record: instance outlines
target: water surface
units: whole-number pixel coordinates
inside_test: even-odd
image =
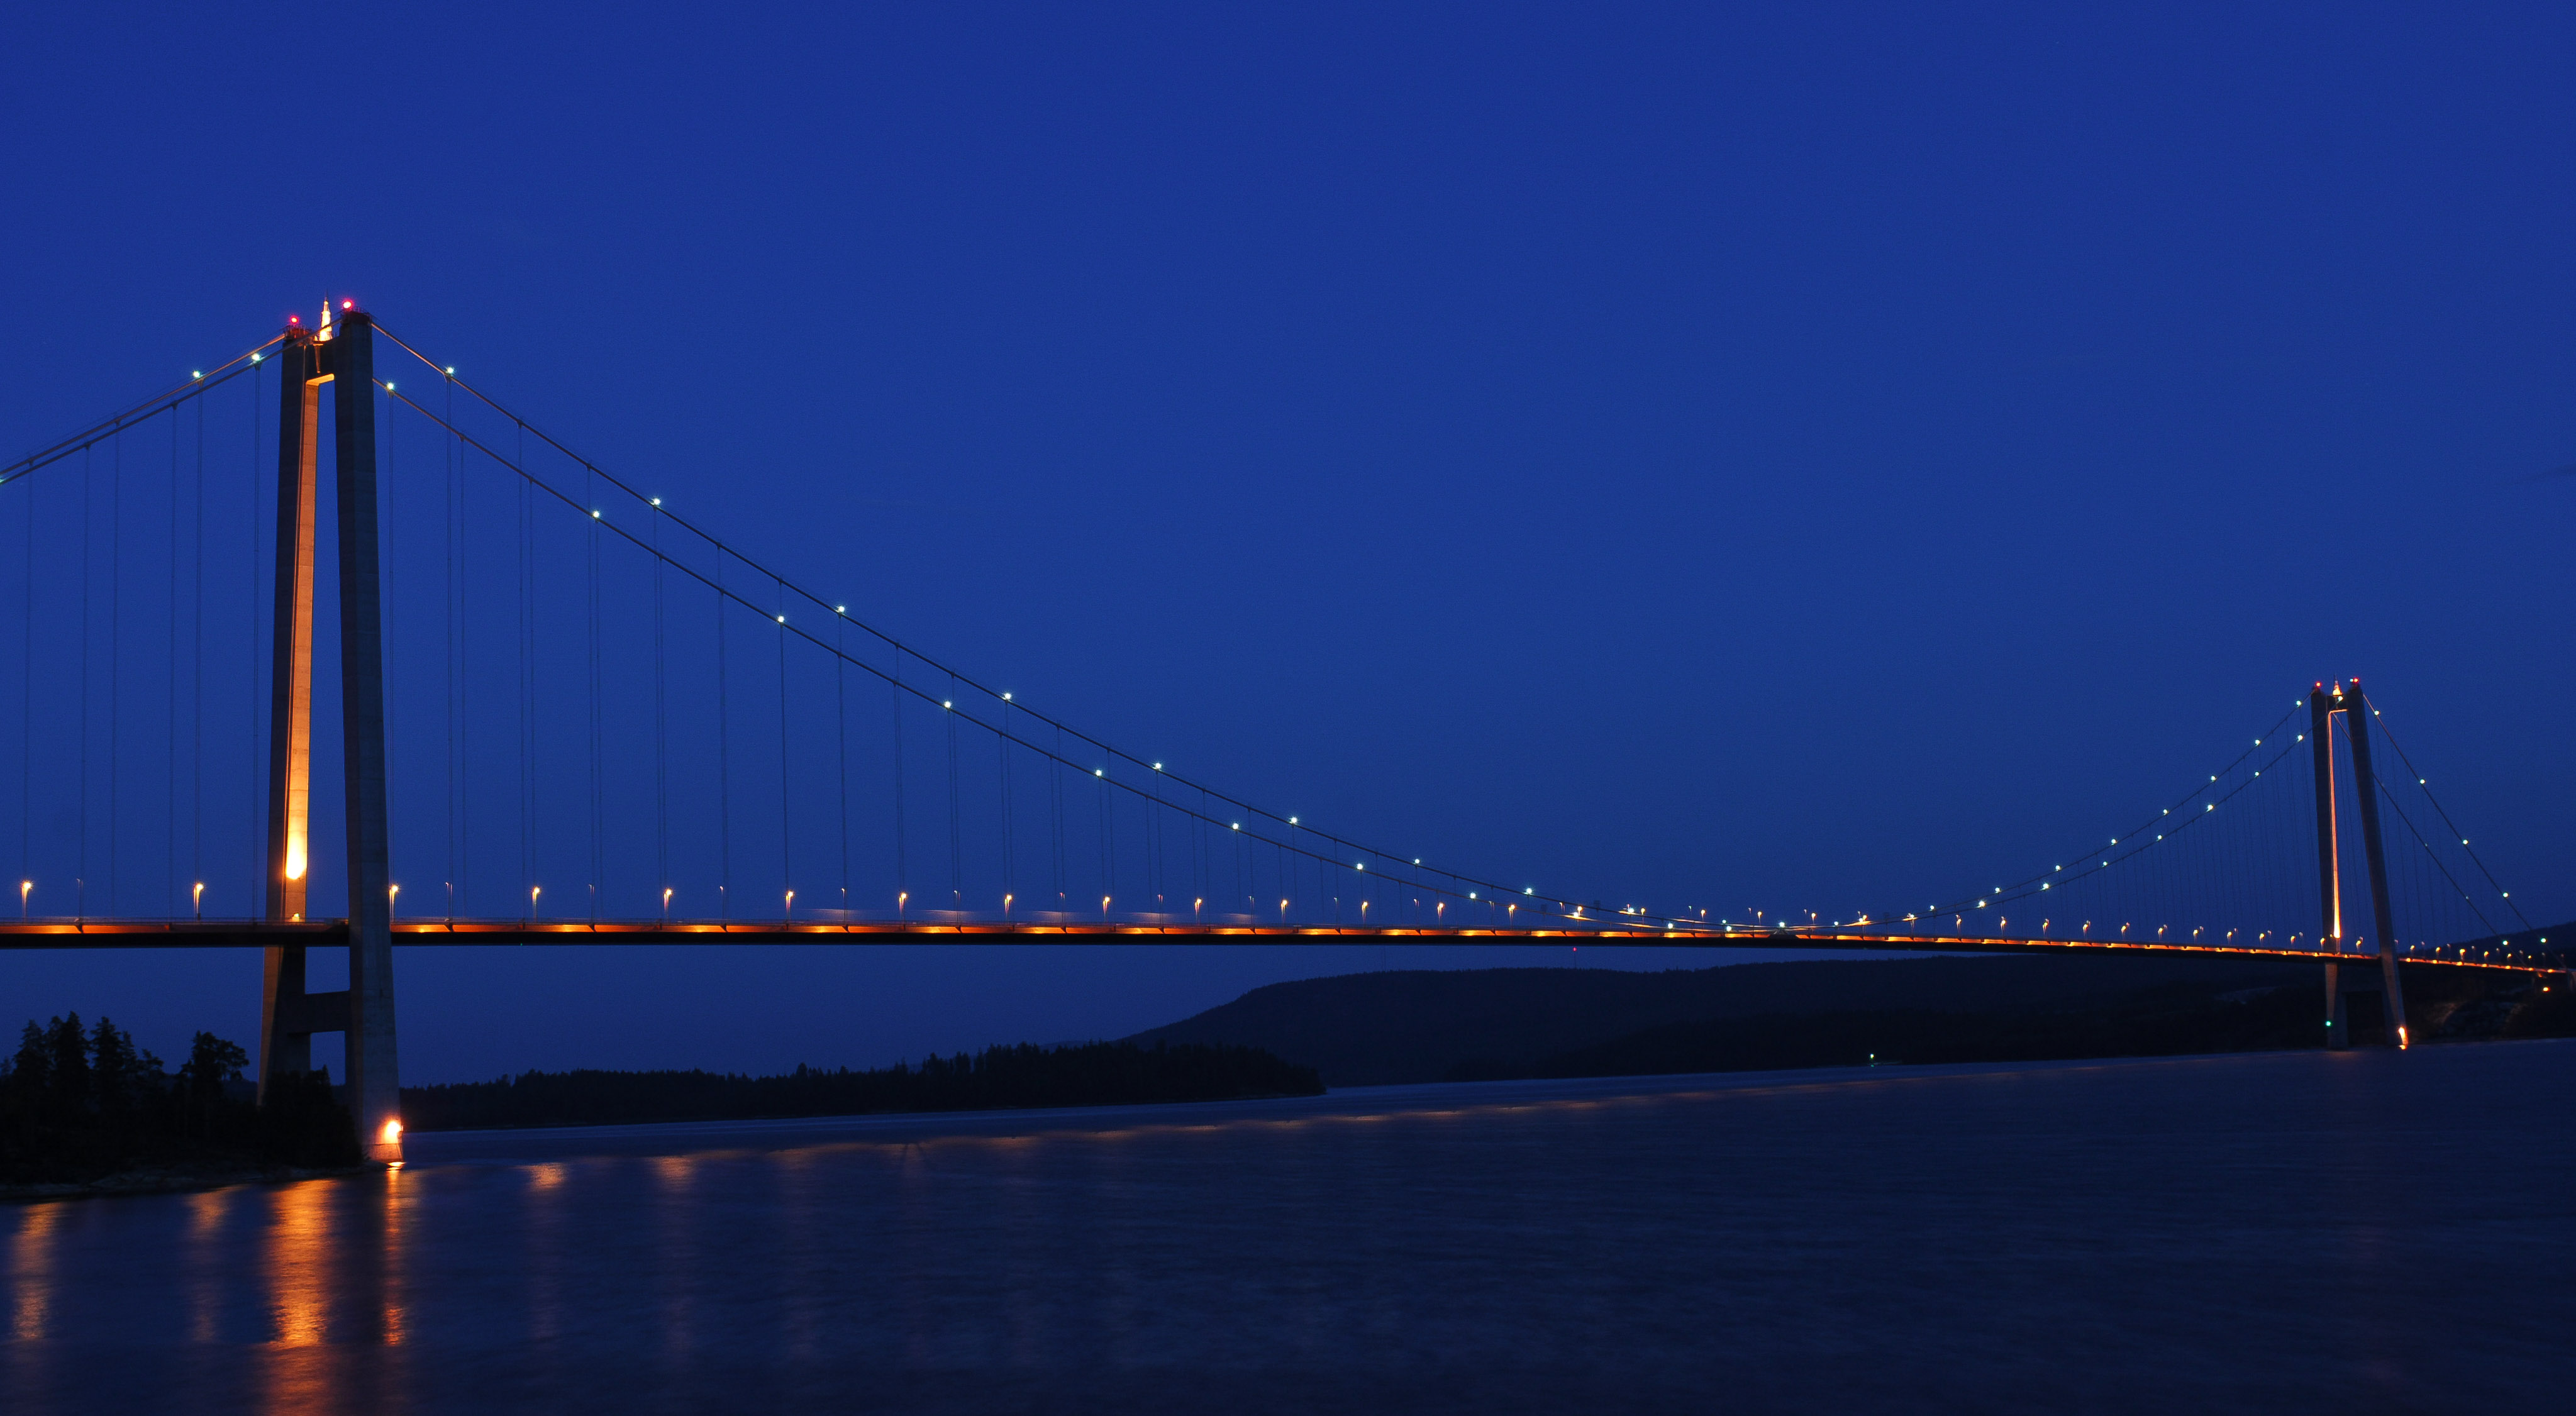
[[[2575,1409],[2576,1042],[2358,1053],[1362,1089],[1283,1103],[414,1136],[413,1164],[382,1177],[0,1208],[0,1404],[9,1411],[856,1410],[1451,1410],[2506,1411]]]

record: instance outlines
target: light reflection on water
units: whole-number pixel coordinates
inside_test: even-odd
[[[191,1342],[208,1344],[218,1339],[225,1289],[221,1252],[222,1230],[236,1202],[247,1193],[239,1188],[205,1192],[185,1197],[188,1219],[184,1266],[188,1308],[188,1329]]]
[[[65,1215],[65,1202],[32,1203],[23,1207],[12,1243],[10,1268],[13,1336],[20,1341],[40,1341],[45,1339],[54,1277],[54,1242]]]
[[[684,1355],[694,1346],[693,1301],[702,1261],[698,1252],[699,1221],[689,1191],[700,1158],[689,1155],[664,1155],[648,1162],[659,1185],[654,1205],[654,1220],[658,1238],[653,1253],[661,1296],[661,1350],[667,1355]]]
[[[335,1298],[344,1297],[339,1261],[351,1236],[339,1235],[333,1222],[339,1202],[353,1187],[333,1184],[294,1184],[274,1188],[266,1194],[273,1214],[261,1252],[266,1262],[273,1326],[272,1343],[288,1347],[317,1345],[324,1340],[328,1311]]]
[[[2563,1200],[2576,1156],[2576,1043],[2089,1065],[1410,1088],[1236,1106],[413,1137],[414,1164],[361,1179],[0,1209],[11,1341],[0,1342],[0,1409],[343,1410],[983,1409],[1027,1405],[1256,1412],[1338,1408],[2159,1410],[2519,1409],[2560,1381],[2576,1223]]]
[[[520,1250],[526,1273],[529,1338],[542,1343],[561,1336],[562,1210],[568,1167],[561,1162],[528,1165],[522,1170],[527,1186],[519,1219],[524,1238]]]

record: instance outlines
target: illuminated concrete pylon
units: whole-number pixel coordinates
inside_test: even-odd
[[[391,965],[389,851],[371,318],[344,306],[345,318],[310,331],[290,327],[282,349],[277,568],[272,656],[271,768],[266,917],[273,922],[304,922],[313,849],[309,828],[317,450],[323,384],[332,386],[349,915],[349,989],[339,993],[306,993],[304,944],[270,945],[266,951],[259,1072],[263,1101],[276,1080],[310,1070],[310,1034],[345,1032],[347,1097],[363,1151],[376,1161],[400,1160],[399,1088]]]
[[[2409,1041],[2378,810],[2378,789],[2372,764],[2368,707],[2355,678],[2347,684],[2317,684],[2310,695],[2312,760],[2314,765],[2320,859],[2321,933],[2329,949],[2340,952],[2345,935],[2342,917],[2335,766],[2331,735],[2335,719],[2343,718],[2351,753],[2373,916],[2372,921],[2389,1046],[2405,1047]],[[2323,966],[2330,1048],[2350,1046],[2346,993],[2353,990],[2338,961]]]

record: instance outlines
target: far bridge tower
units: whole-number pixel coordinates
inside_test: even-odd
[[[2375,991],[2367,973],[2346,974],[2341,958],[2324,964],[2324,976],[2330,1048],[2351,1046],[2347,997],[2352,993],[2377,991],[2381,997],[2388,1046],[2408,1046],[2403,996],[2380,825],[2378,783],[2373,770],[2369,707],[2357,680],[2314,686],[2309,700],[2320,859],[2321,938],[2338,957],[2347,948],[2342,903],[2334,726],[2341,719],[2349,746],[2372,912],[2370,942],[2375,948],[2379,968]]]

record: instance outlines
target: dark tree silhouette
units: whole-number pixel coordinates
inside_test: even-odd
[[[317,1073],[279,1083],[265,1108],[256,1106],[241,1074],[249,1059],[241,1047],[204,1031],[196,1034],[188,1061],[174,1078],[155,1055],[135,1047],[130,1035],[103,1016],[89,1029],[73,1014],[24,1027],[17,1052],[0,1065],[0,1184],[89,1183],[125,1172],[162,1172],[173,1176],[269,1173],[288,1167],[318,1168],[354,1164],[359,1157],[348,1112],[333,1099],[327,1078]]]

